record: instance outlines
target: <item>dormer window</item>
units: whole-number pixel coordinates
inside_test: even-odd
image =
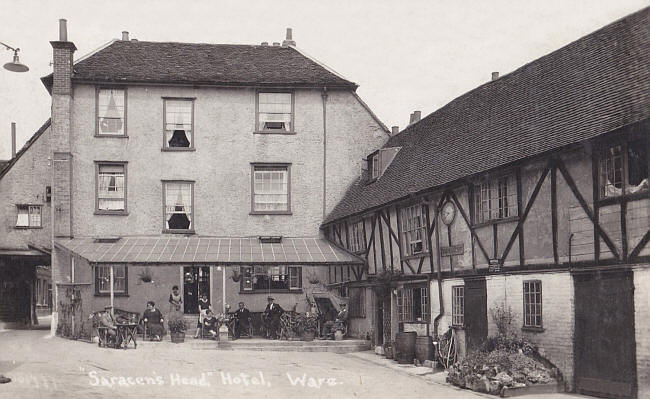
[[[194,148],[193,109],[193,99],[175,98],[163,98],[164,120],[164,139],[163,148],[170,150],[190,150]]]
[[[381,165],[380,160],[381,162],[380,153],[378,152],[371,157],[371,164],[369,169],[373,172],[372,173],[371,175],[372,179],[378,179],[381,174]]]
[[[290,133],[294,132],[293,123],[294,95],[290,92],[257,92],[257,115],[256,132],[263,133]]]
[[[389,147],[387,148],[383,148],[368,156],[367,158],[369,175],[369,179],[373,181],[381,177],[395,157],[401,148],[402,147]]]

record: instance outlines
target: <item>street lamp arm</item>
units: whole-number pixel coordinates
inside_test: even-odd
[[[13,53],[16,53],[21,50],[18,48],[14,48],[2,42],[0,42],[0,44],[1,44],[6,47],[7,50],[11,50],[15,52]]]

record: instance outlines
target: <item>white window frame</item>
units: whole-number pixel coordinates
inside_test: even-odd
[[[464,285],[458,285],[456,286],[452,286],[452,325],[459,327],[464,327],[464,302],[465,296],[464,289]]]
[[[479,224],[506,219],[513,218],[518,216],[516,181],[514,174],[503,174],[495,177],[486,178],[474,184],[474,207],[475,223]]]
[[[425,207],[421,203],[400,208],[400,228],[402,236],[403,247],[403,255],[407,257],[420,255],[428,252],[428,245]],[[421,250],[417,251],[418,242],[420,245]]]
[[[96,99],[95,136],[102,137],[127,137],[127,89],[125,88],[98,87],[96,90]],[[103,100],[104,93],[112,94],[114,103],[116,99],[122,97],[122,105],[115,104],[115,110],[110,110],[110,112],[115,112],[117,116],[115,117],[107,117],[105,113],[109,112],[108,107],[110,107],[110,98],[108,99],[109,103],[105,105]],[[110,124],[121,124],[120,128],[115,133],[108,130],[104,131],[102,126]]]
[[[15,228],[42,228],[42,205],[34,204],[16,204],[16,219]]]
[[[523,283],[523,302],[524,308],[523,327],[528,328],[539,329],[543,328],[543,311],[542,280],[525,280]]]
[[[630,157],[629,150],[632,148],[639,150],[643,148],[648,152],[648,138],[644,138],[647,142],[643,143],[644,137],[636,137],[628,140],[606,143],[600,151],[598,172],[599,174],[599,195],[601,199],[610,198],[614,198],[643,192],[648,193],[649,176],[642,180],[638,185],[634,186],[629,182],[630,174]],[[630,142],[641,141],[643,145],[630,147]],[[646,175],[648,175],[650,166],[646,163]],[[646,158],[650,158],[650,154],[646,153]],[[619,153],[615,154],[615,149],[618,149]],[[610,175],[614,181],[609,180]],[[620,166],[615,165],[620,162]]]
[[[163,233],[193,233],[195,228],[194,205],[194,181],[184,180],[163,180],[163,196],[162,200],[163,204]],[[190,210],[184,209],[184,212],[169,209],[172,207],[176,208],[176,204],[167,205],[167,195],[169,186],[173,184],[182,185],[186,185],[190,187],[189,193],[191,197],[189,201]],[[190,223],[188,229],[172,229],[167,227],[168,219],[172,216],[167,216],[175,213],[183,213],[188,216]],[[186,198],[183,198],[183,205],[187,206]]]
[[[113,265],[95,265],[95,276],[94,278],[96,287],[95,292],[96,295],[105,295],[110,294],[110,269],[113,268],[113,278],[114,294],[127,294],[128,290],[128,269],[126,265],[120,264]]]
[[[163,151],[191,151],[195,149],[195,127],[194,106],[195,98],[167,97],[163,97]],[[181,123],[176,123],[174,122],[176,126],[181,125],[185,129],[170,129],[173,123],[167,119],[172,115],[168,115],[168,111],[173,103],[189,103],[189,123],[183,119]],[[175,130],[183,130],[187,139],[189,142],[189,146],[185,147],[176,146],[170,147],[169,142],[173,136]],[[187,128],[189,124],[189,130]]]
[[[295,133],[295,93],[291,91],[261,90],[256,91],[256,111],[255,126],[254,133],[291,134]],[[281,113],[282,104],[286,107],[286,103],[277,103],[276,110],[271,110],[273,103],[261,103],[260,97],[264,97],[264,95],[289,95],[291,103],[290,106],[290,114],[286,109]],[[267,123],[270,122],[280,122],[285,124],[283,129],[268,128],[266,125],[262,126],[262,123]],[[291,124],[287,130],[286,123]]]
[[[95,214],[125,214],[128,212],[127,207],[127,162],[117,162],[99,161],[95,163],[95,179],[96,183],[95,188]],[[102,167],[122,167],[122,175],[121,175],[123,187],[123,195],[122,197],[123,205],[122,209],[101,209],[100,204],[102,199],[119,199],[119,197],[110,197],[112,196],[103,197],[100,190],[102,177]],[[117,190],[119,174],[115,174],[116,190]]]
[[[251,210],[250,214],[291,214],[291,164],[285,164],[251,163]],[[285,177],[284,187],[286,188],[286,192],[258,192],[260,189],[256,190],[256,177],[258,173],[267,173],[269,172],[283,172]],[[264,196],[286,196],[286,205],[285,209],[265,209],[260,205],[265,204],[284,204],[281,202],[259,202]]]

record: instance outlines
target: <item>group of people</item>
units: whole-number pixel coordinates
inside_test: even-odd
[[[198,302],[199,317],[197,323],[197,329],[194,338],[198,338],[202,335],[217,339],[219,331],[220,322],[212,310],[210,302],[206,294],[203,294]],[[161,340],[164,334],[164,317],[161,311],[157,308],[154,301],[148,301],[146,309],[141,320],[147,336],[155,340]],[[263,314],[263,320],[267,339],[278,339],[280,332],[280,317],[285,311],[280,305],[275,303],[275,299],[269,295],[267,299],[267,305]],[[246,307],[244,302],[239,302],[237,310],[232,313],[232,332],[235,339],[240,338],[243,332],[250,333],[251,321],[250,312]],[[178,286],[173,286],[169,298],[169,317],[184,317],[181,309],[183,299]],[[322,332],[325,337],[329,336],[347,320],[347,310],[344,303],[338,313],[335,320],[325,321]],[[99,317],[99,324],[105,327],[109,336],[117,340],[117,324],[110,312],[102,312]]]

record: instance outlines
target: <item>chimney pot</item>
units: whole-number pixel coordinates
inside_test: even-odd
[[[399,126],[392,126],[392,130],[391,134],[393,135],[397,135],[399,132]]]
[[[491,76],[491,80],[493,81],[498,79],[499,77],[499,72],[497,71],[493,72],[492,72]]]
[[[122,41],[129,41],[129,32],[127,31],[122,31]]]
[[[268,46],[269,44],[269,43],[265,41],[266,42],[261,42],[261,45],[264,46]]]
[[[16,124],[17,123],[13,122],[11,124],[11,137],[12,143],[11,141],[12,149],[12,158],[13,160],[16,156]]]
[[[421,118],[421,111],[414,111],[413,116],[413,123],[419,122]]]
[[[131,39],[131,42],[138,42],[138,40],[134,38],[135,39]]]
[[[296,43],[292,38],[292,28],[287,28],[286,33],[286,39],[282,42],[282,46],[285,47],[290,46],[288,45],[294,46],[297,44]]]
[[[409,119],[409,125],[411,125],[413,123],[414,119],[414,113],[411,113]]]
[[[67,42],[67,20],[65,19],[59,19],[59,41],[66,42]]]
[[[278,42],[273,42],[273,46],[280,46],[280,43]]]

